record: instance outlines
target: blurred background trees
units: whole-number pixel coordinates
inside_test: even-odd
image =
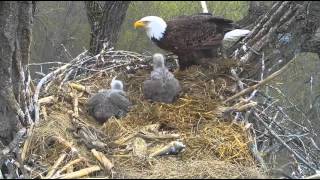
[[[74,57],[85,49],[89,49],[90,39],[90,24],[88,21],[86,9],[84,2],[66,1],[48,1],[46,2],[39,2],[35,15],[34,36],[34,40],[32,44],[32,62],[66,61],[71,58],[68,56]],[[128,10],[121,28],[118,43],[114,46],[118,49],[122,49],[139,52],[148,52],[153,53],[160,50],[147,39],[144,31],[138,31],[133,28],[133,22],[145,16],[152,15],[160,16],[167,19],[180,15],[189,15],[194,13],[201,12],[200,1],[134,1],[129,5]],[[219,1],[213,2],[207,1],[209,10],[216,15],[220,15],[232,19],[236,21],[241,19],[246,15],[249,3],[245,1]],[[70,55],[66,54],[64,47],[69,51]]]

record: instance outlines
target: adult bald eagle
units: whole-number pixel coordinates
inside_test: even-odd
[[[217,57],[219,48],[221,47],[224,36],[227,32],[234,30],[237,26],[230,20],[220,17],[213,16],[209,13],[201,13],[196,15],[186,16],[180,16],[172,20],[166,22],[162,18],[155,16],[147,16],[133,23],[135,28],[145,28],[147,35],[156,45],[162,49],[172,52],[178,56],[180,68],[184,69],[189,66],[194,64],[198,64],[198,60],[201,58],[209,58]]]

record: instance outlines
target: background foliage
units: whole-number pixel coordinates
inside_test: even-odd
[[[66,54],[62,45],[63,44],[73,57],[82,52],[84,48],[88,49],[90,37],[90,28],[87,20],[84,2],[70,1],[40,1],[37,8],[33,33],[34,40],[32,44],[32,61],[35,62],[61,61],[63,62],[70,59]],[[160,50],[148,40],[144,31],[133,29],[133,22],[145,16],[152,15],[159,16],[167,20],[179,15],[188,15],[202,11],[199,1],[135,1],[130,4],[125,21],[123,24],[119,41],[116,48],[121,49],[140,52],[149,52],[153,53]],[[236,21],[240,19],[246,14],[248,7],[248,2],[244,1],[208,1],[208,8],[210,12]]]

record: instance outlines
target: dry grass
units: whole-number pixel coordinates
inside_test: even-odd
[[[176,74],[183,88],[183,93],[178,101],[172,104],[151,103],[143,99],[141,85],[148,75],[150,70],[140,70],[134,74],[128,75],[120,74],[117,79],[123,80],[127,92],[134,106],[130,113],[124,118],[117,120],[113,118],[102,125],[97,124],[86,112],[85,104],[89,94],[84,94],[79,100],[79,119],[88,126],[93,127],[106,135],[101,139],[104,143],[119,142],[138,132],[147,125],[160,124],[160,129],[169,133],[175,133],[180,135],[180,139],[186,146],[186,150],[175,157],[165,157],[140,160],[132,156],[131,144],[134,138],[123,141],[122,146],[115,148],[106,155],[114,163],[116,174],[112,177],[137,178],[247,178],[262,177],[258,170],[247,146],[248,140],[246,132],[242,125],[231,123],[231,119],[225,119],[221,116],[222,102],[223,98],[231,94],[231,79],[224,75],[218,75],[216,68],[200,68],[195,66],[185,71]],[[66,140],[78,149],[80,156],[85,157],[89,161],[74,166],[73,170],[81,169],[98,163],[91,154],[89,149],[84,146],[73,134],[72,116],[70,112],[73,108],[71,99],[68,95],[68,91],[65,87],[63,92],[59,91],[53,86],[49,92],[59,97],[59,101],[48,107],[48,120],[41,123],[39,127],[35,128],[32,138],[32,147],[28,153],[42,156],[38,161],[45,167],[51,167],[62,152],[67,152],[66,146],[50,140],[51,136],[58,136]],[[93,93],[102,88],[108,88],[114,74],[97,74],[96,77],[77,82],[90,88]],[[161,146],[167,144],[172,140],[146,140],[148,147],[148,153]],[[94,177],[108,176],[110,174],[103,172],[90,175]],[[69,160],[77,159],[75,156],[70,156]]]

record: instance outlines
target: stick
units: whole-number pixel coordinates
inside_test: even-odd
[[[27,134],[27,138],[24,144],[21,156],[22,161],[23,163],[26,157],[26,155],[29,149],[33,133],[34,125],[33,123],[32,123],[29,130],[28,130]]]
[[[42,88],[43,84],[47,83],[48,81],[56,75],[70,66],[72,64],[67,64],[63,66],[50,73],[43,78],[41,79],[36,88],[34,96],[35,110],[35,123],[38,124],[39,122],[39,112],[40,104],[38,100],[41,88]]]
[[[46,108],[45,106],[42,106],[41,109],[43,115],[43,119],[46,121],[48,117],[47,113]]]
[[[106,170],[111,171],[114,166],[110,160],[104,156],[104,154],[100,152],[95,150],[96,149],[92,149],[91,151],[96,158],[103,166]]]
[[[73,117],[79,117],[79,113],[78,102],[78,95],[76,90],[73,90],[73,94],[72,92],[73,96],[73,100],[74,110]]]
[[[176,139],[180,137],[180,135],[178,134],[169,134],[159,135],[147,134],[137,133],[136,136],[139,137],[147,139],[156,140],[171,139]]]
[[[298,154],[287,145],[273,130],[260,118],[256,112],[254,112],[254,114],[257,118],[262,124],[270,133],[273,136],[282,144],[302,162],[308,167],[315,172],[317,172],[317,169],[312,166],[308,163],[307,163],[305,159]]]
[[[84,86],[80,84],[73,83],[69,83],[69,86],[72,88],[82,92],[86,92],[89,93],[88,87]]]
[[[289,62],[284,66],[280,69],[269,76],[265,79],[261,81],[257,84],[253,86],[247,88],[236,94],[224,101],[224,103],[225,103],[232,100],[237,98],[250,92],[266,84],[270,81],[272,80],[285,71],[293,61],[292,59],[290,62]]]
[[[255,132],[252,126],[249,129],[248,134],[249,132],[248,136],[250,141],[249,144],[250,149],[252,153],[255,158],[260,164],[261,167],[264,172],[267,172],[267,168],[264,162],[264,160],[261,156],[260,153],[257,148],[256,137]]]
[[[256,102],[250,102],[250,103],[243,105],[239,107],[237,107],[237,111],[243,111],[249,108],[251,108],[257,106],[258,103]]]
[[[65,171],[70,167],[80,162],[86,160],[82,157],[79,158],[70,162],[63,167],[61,169],[57,171],[53,177],[56,177],[60,175],[61,173]]]
[[[38,103],[39,101],[39,104],[43,105],[44,104],[50,104],[54,102],[55,101],[55,97],[53,95],[51,96],[46,97],[39,99]]]
[[[56,171],[59,165],[62,163],[66,156],[65,152],[64,154],[61,154],[59,158],[55,163],[51,169],[48,173],[46,177],[44,178],[47,179],[48,179],[52,177],[52,176]]]
[[[137,156],[139,158],[145,158],[147,155],[147,144],[144,139],[138,137],[136,138],[135,139],[133,143],[133,156]]]
[[[58,74],[66,69],[71,66],[71,63],[69,63],[64,65],[52,72],[48,74],[40,80],[38,84],[37,85],[33,98],[34,102],[35,114],[35,123],[38,124],[39,122],[39,113],[40,105],[38,100],[39,98],[40,91],[43,85],[49,81],[53,78]],[[73,61],[75,61],[80,58],[85,54],[88,52],[86,51],[77,56]]]
[[[97,171],[99,171],[102,169],[97,165],[87,168],[77,171],[71,173],[65,174],[59,177],[56,178],[63,179],[73,179],[82,177]]]
[[[149,155],[150,158],[157,156],[159,156],[167,154],[172,153],[173,150],[175,154],[176,153],[179,151],[183,150],[185,147],[185,145],[181,144],[183,143],[176,141],[174,141],[172,142],[160,149]]]
[[[77,153],[78,155],[78,150],[70,143],[64,139],[60,137],[56,136],[54,136],[50,137],[62,144],[66,147],[70,149],[72,151],[70,152]]]
[[[257,106],[258,103],[256,102],[252,102],[245,104],[241,105],[242,103],[241,104],[239,103],[234,106],[227,108],[224,110],[222,111],[225,113],[233,111],[242,112],[250,108]],[[242,102],[244,102],[243,100]]]
[[[320,177],[320,172],[317,172],[316,174],[303,178],[305,179],[319,179]]]

